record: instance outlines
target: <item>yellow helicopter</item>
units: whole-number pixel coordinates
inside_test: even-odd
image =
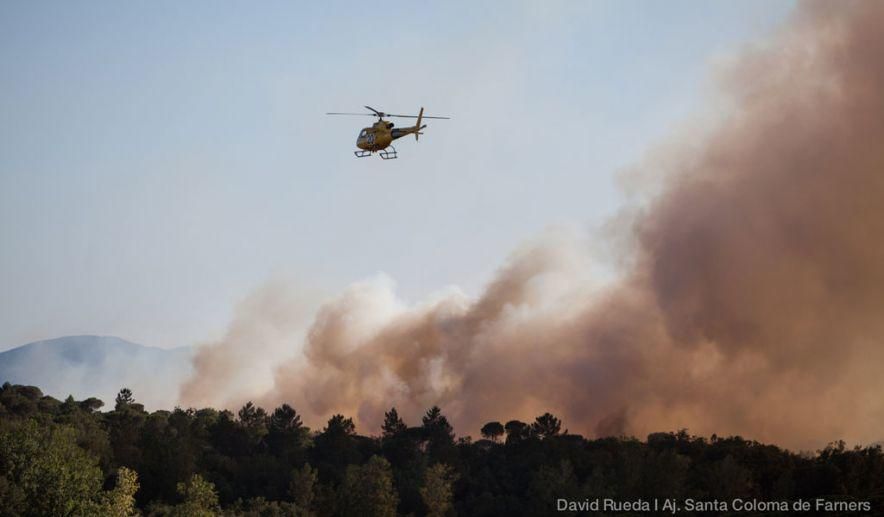
[[[396,148],[391,145],[393,141],[407,135],[414,134],[416,141],[426,125],[421,125],[422,119],[440,119],[449,120],[449,117],[429,116],[422,115],[425,108],[421,107],[418,116],[390,114],[379,111],[369,106],[364,107],[374,113],[341,113],[337,112],[325,113],[329,115],[374,116],[378,117],[378,121],[374,123],[371,127],[363,128],[358,136],[356,144],[359,149],[353,153],[358,158],[367,157],[378,151],[380,157],[385,160],[397,158]],[[408,118],[417,118],[415,126],[400,128],[394,128],[394,123],[383,119],[387,117]]]

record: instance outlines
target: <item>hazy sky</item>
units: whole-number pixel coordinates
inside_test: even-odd
[[[622,200],[615,176],[704,104],[711,63],[769,34],[792,8],[792,1],[609,2],[454,2],[389,4],[297,2],[5,2],[0,5],[0,350],[37,339],[83,333],[109,334],[156,346],[192,345],[222,332],[236,303],[271,278],[285,278],[310,291],[334,293],[354,281],[383,272],[394,278],[404,299],[414,300],[452,284],[475,293],[512,249],[553,225],[594,226],[616,211]],[[416,112],[419,107],[454,120],[431,121],[422,141],[400,140],[398,161],[352,156],[356,134],[371,118],[325,117],[325,111],[359,111],[364,104],[395,113]]]

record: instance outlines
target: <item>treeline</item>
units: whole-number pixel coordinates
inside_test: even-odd
[[[127,388],[120,391],[112,410],[102,412],[103,403],[96,399],[60,401],[42,394],[39,388],[5,384],[0,389],[0,516],[58,515],[243,516],[546,515],[575,515],[557,511],[557,500],[614,499],[620,501],[666,499],[789,501],[822,497],[832,500],[872,502],[873,511],[879,511],[884,493],[884,458],[880,447],[852,448],[837,442],[814,454],[798,454],[738,437],[696,437],[684,431],[652,434],[644,441],[627,437],[588,439],[563,431],[561,420],[548,413],[531,422],[490,422],[481,428],[482,439],[458,438],[440,408],[430,408],[417,426],[408,425],[393,408],[385,414],[384,425],[369,436],[358,434],[351,418],[335,414],[320,431],[306,428],[296,410],[286,404],[269,412],[250,403],[235,413],[210,408],[146,412]]]

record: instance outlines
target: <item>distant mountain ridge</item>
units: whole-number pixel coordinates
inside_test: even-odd
[[[176,405],[179,385],[190,376],[192,368],[191,362],[193,351],[191,347],[164,349],[136,344],[117,337],[107,336],[82,335],[63,337],[29,343],[0,353],[0,383],[5,382],[38,386],[44,393],[62,399],[72,394],[77,400],[93,396],[104,401],[106,406],[112,406],[116,393],[123,387],[131,388],[137,401],[149,409],[170,409]]]

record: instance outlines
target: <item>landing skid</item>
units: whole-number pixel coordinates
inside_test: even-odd
[[[379,156],[384,160],[395,159],[398,157],[395,147],[391,146],[385,149],[378,152]],[[367,157],[372,155],[376,151],[362,150],[357,150],[359,151],[354,151],[354,155],[358,158],[362,158]]]
[[[379,152],[380,157],[385,160],[398,158],[396,149],[392,145],[385,149]]]

